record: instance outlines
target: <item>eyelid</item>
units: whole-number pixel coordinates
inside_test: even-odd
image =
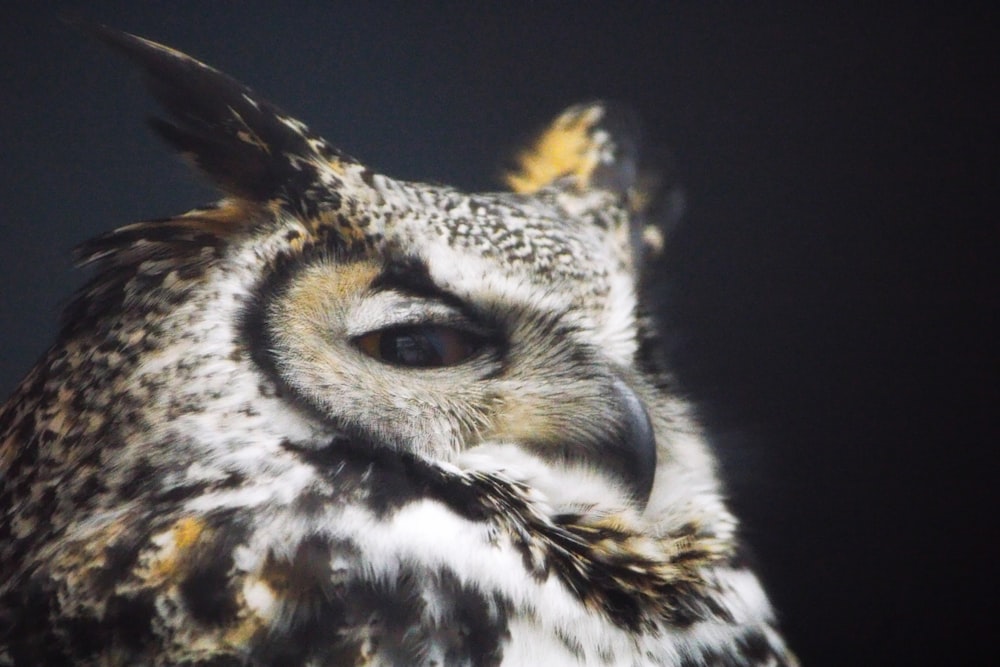
[[[347,333],[348,337],[355,338],[374,331],[403,327],[424,326],[438,326],[455,329],[488,339],[491,332],[455,307],[437,300],[414,296],[393,290],[380,290],[366,295],[353,309],[348,320]]]

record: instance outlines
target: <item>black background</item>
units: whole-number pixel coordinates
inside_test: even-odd
[[[891,664],[987,664],[996,660],[996,506],[993,493],[997,359],[991,352],[997,313],[998,180],[996,27],[987,5],[812,6],[808,3],[504,4],[181,2],[82,2],[6,4],[0,32],[0,253],[0,389],[9,392],[53,337],[59,308],[83,276],[70,270],[70,247],[92,235],[131,221],[177,213],[215,198],[146,129],[141,119],[155,111],[128,64],[56,20],[59,12],[75,13],[173,45],[239,78],[341,147],[391,176],[491,189],[512,148],[567,104],[599,96],[628,102],[643,115],[654,155],[670,157],[686,193],[687,213],[670,240],[661,274],[674,363],[716,440],[737,508],[790,641],[806,665]]]

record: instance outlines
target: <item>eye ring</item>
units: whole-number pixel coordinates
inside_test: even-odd
[[[481,348],[482,342],[478,336],[463,330],[441,325],[414,325],[387,328],[367,333],[354,339],[355,344],[361,352],[373,359],[392,365],[410,368],[437,368],[457,365],[467,360]]]

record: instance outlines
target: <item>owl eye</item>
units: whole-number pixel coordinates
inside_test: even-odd
[[[380,361],[395,365],[416,368],[431,368],[455,365],[467,359],[479,349],[481,342],[478,337],[461,330],[439,325],[417,325],[386,328],[366,334],[355,339],[356,345],[368,356]]]

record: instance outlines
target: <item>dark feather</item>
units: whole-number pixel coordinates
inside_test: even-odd
[[[264,201],[276,196],[294,201],[299,193],[286,191],[295,184],[302,185],[293,168],[293,159],[353,161],[328,145],[277,107],[259,97],[250,89],[229,76],[178,51],[143,38],[98,24],[74,20],[73,24],[96,37],[141,66],[148,89],[167,113],[169,120],[151,119],[151,126],[171,146],[190,158],[212,181],[229,194],[254,201]]]

